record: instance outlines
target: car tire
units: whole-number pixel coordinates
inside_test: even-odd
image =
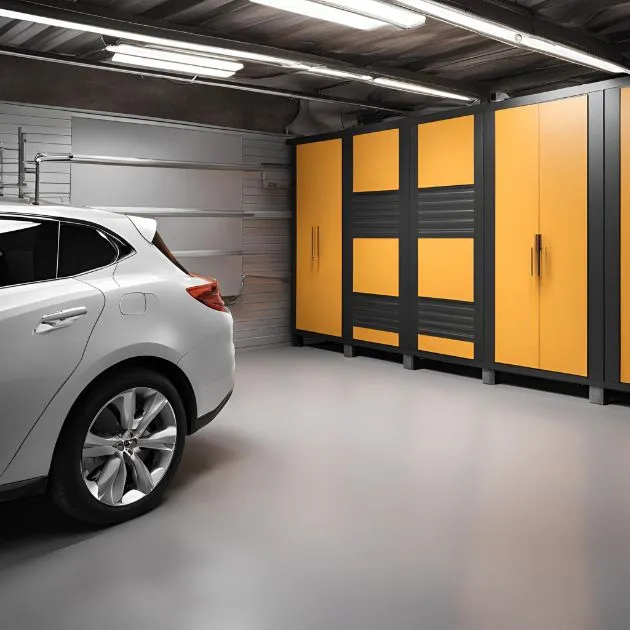
[[[72,410],[62,430],[54,452],[48,486],[51,499],[65,513],[81,521],[102,526],[113,525],[135,518],[155,508],[161,501],[165,492],[176,473],[183,451],[187,426],[185,409],[180,396],[171,381],[156,371],[139,368],[132,369],[100,379],[89,387]],[[101,462],[99,458],[85,458],[86,450],[92,448],[94,426],[96,422],[101,422],[104,414],[113,414],[118,421],[118,406],[110,404],[131,392],[154,392],[154,400],[160,395],[165,398],[169,406],[165,406],[171,426],[168,446],[170,459],[161,476],[152,487],[152,478],[143,477],[150,480],[143,493],[135,490],[135,496],[141,495],[128,504],[114,503],[107,503],[98,496],[99,489],[95,490],[96,483],[86,478],[86,462]],[[118,466],[125,466],[122,492],[142,477],[137,470],[140,453],[151,458],[165,455],[153,446],[142,449],[137,443],[146,440],[136,439],[136,448],[102,456],[103,461],[120,459]],[[122,438],[119,434],[106,440],[118,440],[115,449],[120,448]],[[165,411],[160,411],[153,422],[161,422]],[[102,478],[106,463],[94,474]],[[150,466],[143,466],[153,477]],[[147,409],[142,409],[138,414],[142,415]],[[133,393],[133,402],[138,399]],[[129,492],[123,498],[133,494]],[[142,406],[142,399],[137,404]]]

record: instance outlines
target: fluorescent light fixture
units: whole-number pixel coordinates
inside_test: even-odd
[[[533,50],[571,62],[613,73],[630,73],[630,69],[615,63],[581,51],[577,49],[515,30],[511,28],[454,8],[449,7],[430,0],[396,0],[398,2],[434,18],[507,43],[514,46],[527,48]]]
[[[416,9],[424,14],[434,18],[487,36],[499,40],[515,44],[515,39],[518,32],[513,29],[459,10],[428,0],[396,0],[400,3],[410,7]]]
[[[443,91],[417,84],[393,79],[379,77],[379,78],[374,79],[374,83],[380,86],[396,90],[407,92],[423,94],[431,96],[435,96],[464,101],[469,102],[476,100],[475,98],[454,93]]]
[[[336,78],[347,79],[361,81],[373,81],[373,77],[370,75],[362,75],[354,73],[323,67],[311,67],[308,71],[314,74]]]
[[[387,25],[386,22],[369,17],[353,11],[349,11],[325,4],[321,4],[311,0],[250,0],[254,3],[290,12],[305,16],[322,20],[362,30],[372,30]]]
[[[179,73],[194,76],[200,76],[218,78],[228,78],[234,76],[234,72],[230,71],[185,64],[159,59],[154,59],[136,56],[120,53],[115,53],[111,62],[140,67]]]
[[[426,21],[425,16],[420,13],[408,10],[402,7],[389,4],[379,0],[314,0],[319,3],[329,5],[343,9],[353,13],[357,13],[397,26],[404,28],[413,28],[423,25]]]
[[[165,61],[171,61],[177,63],[233,72],[233,73],[243,69],[242,63],[198,55],[194,55],[179,53],[161,49],[124,44],[118,45],[107,46],[108,51],[115,53]]]
[[[97,34],[137,42],[172,48],[228,57],[234,59],[277,65],[289,68],[306,70],[311,67],[299,62],[264,54],[193,43],[186,41],[157,37],[136,33],[54,18],[4,9],[0,9],[0,17],[17,20],[21,20],[39,24]]]
[[[533,36],[525,34],[517,38],[518,43],[523,46],[558,58],[611,73],[623,73],[630,74],[630,69],[615,63],[580,51],[576,49]]]

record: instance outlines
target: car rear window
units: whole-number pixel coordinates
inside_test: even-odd
[[[58,233],[59,225],[57,221],[53,221],[10,218],[0,218],[0,287],[29,283],[54,279],[56,275]]]
[[[189,272],[185,268],[175,257],[169,249],[160,234],[156,231],[155,235],[153,239],[152,244],[167,258],[177,267],[185,273],[188,274]]]
[[[58,277],[69,277],[104,267],[116,261],[118,252],[110,240],[98,230],[88,226],[76,224],[62,223],[59,241],[59,266]]]

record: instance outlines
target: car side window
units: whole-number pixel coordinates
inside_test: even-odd
[[[0,217],[0,287],[16,285],[56,279],[58,237],[59,223],[53,220],[25,219],[9,217]]]
[[[107,236],[99,230],[89,226],[62,222],[60,231],[59,248],[59,259],[58,278],[69,277],[104,267],[115,262],[118,256],[118,252],[116,248]]]

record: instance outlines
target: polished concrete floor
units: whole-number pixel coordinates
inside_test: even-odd
[[[0,629],[107,630],[118,628],[208,630],[623,630],[630,628],[630,408],[618,406],[596,407],[579,398],[509,386],[483,386],[478,380],[434,371],[406,372],[398,364],[366,358],[346,359],[334,353],[306,347],[240,354],[236,396],[215,423],[189,441],[180,473],[165,503],[156,511],[131,523],[101,531],[87,529],[58,515],[42,498],[0,505]]]

